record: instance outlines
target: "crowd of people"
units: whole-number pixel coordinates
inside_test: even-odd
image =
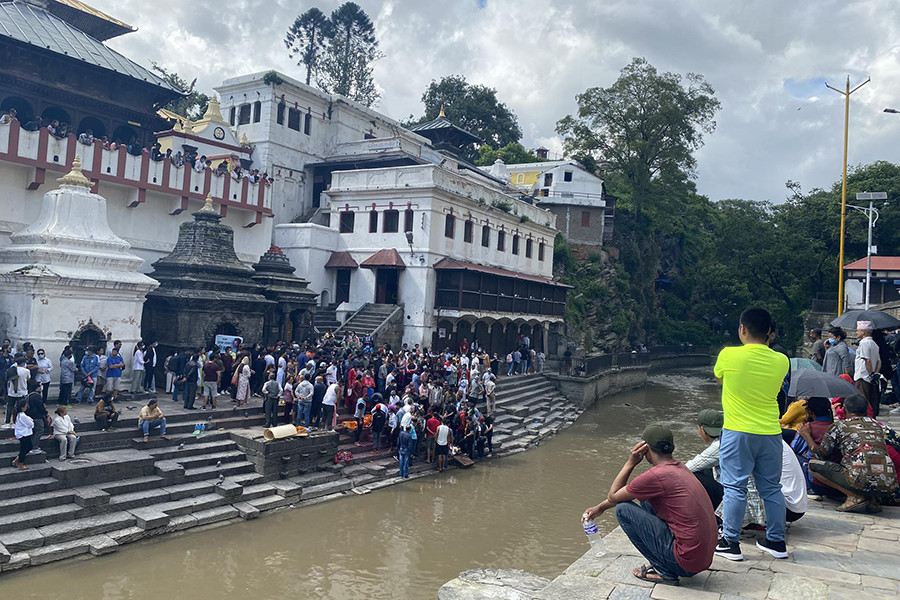
[[[177,168],[188,167],[199,173],[208,169],[218,176],[229,176],[236,181],[247,179],[251,184],[261,183],[268,186],[275,181],[265,172],[261,172],[257,169],[245,169],[240,162],[225,156],[213,168],[213,160],[195,150],[178,151],[174,152],[170,147],[163,152],[160,141],[155,142],[148,147],[144,145],[138,137],[133,135],[127,143],[119,138],[111,139],[106,135],[96,138],[92,129],[87,129],[76,136],[76,131],[67,123],[54,119],[47,123],[39,116],[35,116],[21,127],[27,131],[36,131],[44,129],[58,139],[63,139],[71,135],[76,137],[79,143],[90,146],[99,140],[104,150],[116,151],[123,147],[127,153],[133,156],[146,156],[154,162],[168,161]],[[15,108],[11,108],[0,116],[0,126],[19,119]]]
[[[872,403],[861,385],[857,394],[843,398],[799,398],[785,410],[779,398],[791,367],[787,356],[774,347],[774,324],[767,310],[752,307],[741,314],[739,330],[742,345],[721,350],[713,371],[722,388],[722,412],[709,407],[697,415],[697,432],[708,447],[684,464],[674,458],[675,442],[672,431],[664,425],[648,425],[603,501],[583,512],[585,522],[612,508],[623,531],[649,564],[633,570],[635,578],[664,585],[678,585],[681,577],[691,577],[709,568],[715,555],[731,561],[742,561],[741,534],[748,530],[764,531],[756,542],[757,549],[779,559],[787,559],[786,524],[803,518],[811,497],[830,496],[842,500],[836,511],[879,513],[883,504],[900,505],[900,493],[895,466],[900,458],[900,437],[892,428],[872,416]],[[865,367],[868,373],[877,372],[877,350],[860,349],[856,353],[857,371]],[[837,342],[828,347],[813,345],[813,353],[824,363]],[[858,322],[858,337],[863,341],[873,334],[870,322]],[[629,482],[636,466],[646,459],[652,468]],[[842,332],[832,330],[833,339],[843,342]]]
[[[439,351],[407,344],[393,350],[387,343],[376,347],[372,336],[350,332],[340,337],[327,333],[311,343],[278,343],[271,347],[183,349],[161,358],[155,341],[137,343],[128,358],[119,339],[109,347],[87,348],[76,363],[73,347],[66,346],[56,362],[26,341],[17,349],[6,339],[0,352],[0,382],[7,398],[6,428],[14,428],[18,438],[27,422],[16,417],[20,411],[29,414],[33,439],[39,440],[52,420],[47,412],[51,374],[56,367],[60,372],[57,405],[64,409],[71,405],[96,403],[94,417],[102,431],[116,427],[120,414],[117,404],[124,372],[131,370],[131,392],[156,394],[157,374],[165,373],[165,394],[188,410],[218,408],[224,395],[237,409],[245,407],[253,397],[262,399],[266,428],[288,423],[314,430],[339,428],[339,415],[344,412],[340,427],[353,430],[355,445],[361,445],[363,436],[370,437],[375,450],[390,449],[405,475],[411,461],[423,458],[444,470],[451,454],[460,452],[472,459],[492,455],[497,374],[502,369],[511,376],[542,371],[544,354],[534,349],[528,336],[520,335],[514,349],[503,358],[486,352],[477,342],[464,338],[456,349]],[[146,440],[154,429],[165,435],[167,422],[156,397],[140,412],[139,425]],[[54,437],[71,435],[61,426],[54,426]],[[75,443],[68,444],[60,459],[73,455]]]

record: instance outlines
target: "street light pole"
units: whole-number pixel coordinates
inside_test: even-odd
[[[878,212],[874,207],[874,200],[886,200],[887,196],[886,192],[877,192],[873,193],[865,192],[856,194],[856,200],[869,200],[869,205],[868,209],[860,206],[852,205],[847,205],[847,207],[857,210],[866,214],[868,221],[868,236],[867,259],[866,281],[865,288],[865,308],[867,311],[870,307],[871,287],[871,264],[873,245],[873,230],[879,216]]]
[[[848,75],[846,82],[846,90],[844,91],[838,89],[831,86],[826,83],[826,87],[845,96],[845,109],[843,153],[842,193],[841,210],[840,238],[839,249],[839,283],[837,313],[839,317],[843,311],[843,274],[844,252],[844,242],[846,211],[846,195],[848,151],[849,113],[849,103],[851,94],[859,89],[872,79],[870,78],[852,90],[850,88],[850,80]]]

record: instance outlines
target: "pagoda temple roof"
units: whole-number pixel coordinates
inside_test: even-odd
[[[484,140],[453,124],[442,113],[440,116],[431,121],[411,126],[409,129],[433,141],[442,138],[452,138],[456,144],[460,146],[472,143],[484,144]]]
[[[74,26],[81,31],[98,40],[103,41],[128,33],[136,31],[136,28],[78,0],[48,0],[47,9],[53,14]]]
[[[174,96],[184,95],[183,91],[176,88],[154,73],[111,49],[98,40],[69,22],[40,7],[21,1],[0,2],[0,39],[5,38],[77,61],[138,80],[165,90]]]

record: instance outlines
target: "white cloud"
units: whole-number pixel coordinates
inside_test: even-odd
[[[892,0],[760,0],[750,3],[709,0],[580,0],[465,0],[430,2],[415,0],[357,0],[375,21],[384,58],[376,64],[375,75],[384,95],[378,109],[398,119],[421,114],[421,96],[429,81],[457,72],[472,82],[492,86],[519,117],[526,146],[560,150],[555,121],[575,110],[574,96],[591,86],[609,86],[633,56],[644,56],[660,70],[702,73],[715,88],[724,108],[717,116],[718,129],[699,153],[698,189],[714,199],[739,197],[782,201],[785,180],[800,181],[805,189],[828,186],[841,175],[843,98],[817,84],[821,78],[841,88],[848,73],[854,85],[871,75],[873,81],[852,97],[850,162],[856,164],[880,159],[897,160],[895,142],[900,132],[900,116],[881,113],[885,106],[900,107],[900,4]],[[139,31],[111,41],[110,45],[143,65],[155,60],[208,90],[225,78],[252,71],[274,68],[299,77],[302,71],[288,56],[282,41],[287,25],[312,3],[299,5],[282,0],[260,4],[244,0],[182,1],[93,0],[97,8],[139,27]],[[314,3],[327,13],[341,3],[335,0]],[[787,82],[812,82],[806,87],[788,89]]]

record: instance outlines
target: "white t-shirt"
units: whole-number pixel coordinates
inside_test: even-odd
[[[7,392],[8,396],[18,398],[24,398],[27,394],[27,383],[30,377],[30,371],[22,366],[17,366],[16,371],[19,379],[15,382],[10,380],[7,385]]]
[[[782,492],[785,498],[787,508],[796,513],[805,513],[808,509],[808,502],[806,484],[806,480],[798,459],[788,444],[783,441],[783,464],[781,480],[782,488]]]
[[[142,350],[138,350],[133,354],[133,358],[132,371],[144,371],[144,354]]]
[[[450,432],[450,428],[446,425],[443,424],[438,427],[436,434],[436,444],[443,446],[447,445],[449,437]]]
[[[877,368],[877,363],[879,359],[879,350],[875,341],[870,336],[862,339],[859,343],[855,358],[855,365],[854,380],[864,379],[868,381],[872,374],[866,369],[865,359],[869,359],[873,368]]]
[[[322,403],[324,405],[335,406],[337,399],[337,393],[338,385],[334,383],[328,386],[328,388],[323,398]]]

